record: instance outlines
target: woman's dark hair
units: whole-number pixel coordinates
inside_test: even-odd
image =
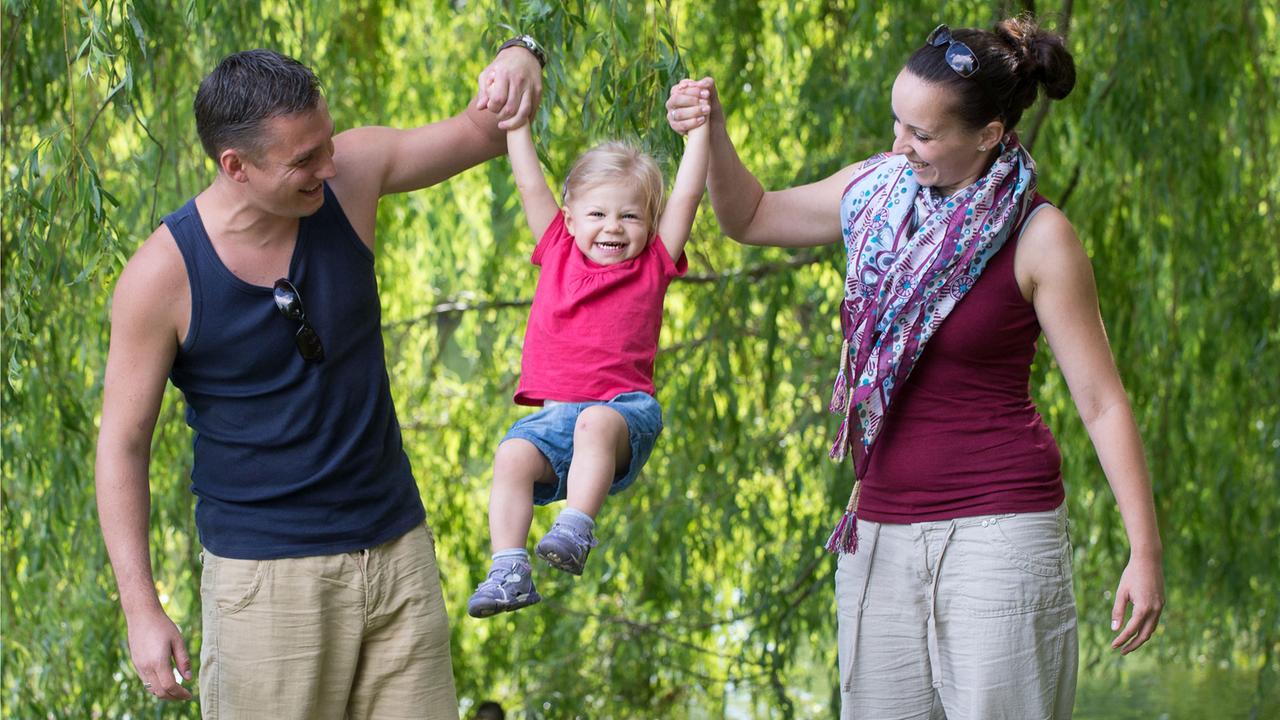
[[[235,53],[224,58],[200,84],[194,103],[198,134],[206,153],[216,161],[219,153],[228,148],[242,149],[252,157],[260,157],[265,147],[260,127],[270,118],[298,113],[316,108],[322,96],[319,81],[311,70],[294,59],[271,50],[257,49]]]
[[[1043,86],[1048,97],[1058,99],[1066,97],[1076,84],[1074,62],[1060,35],[1041,29],[1032,17],[1024,16],[1002,20],[990,31],[968,28],[951,30],[952,38],[970,48],[976,56],[979,68],[969,77],[963,77],[946,62],[947,44],[932,46],[927,43],[913,53],[906,65],[906,69],[926,82],[947,87],[955,93],[957,102],[953,110],[968,127],[979,128],[994,120],[1002,120],[1007,132],[1015,127],[1025,109],[1035,103],[1039,87]]]

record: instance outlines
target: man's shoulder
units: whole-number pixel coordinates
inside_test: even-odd
[[[122,293],[138,299],[151,299],[170,307],[177,299],[175,292],[189,293],[185,263],[172,233],[166,224],[161,223],[156,229],[138,248],[126,264],[117,282],[116,295],[118,301]]]
[[[377,126],[359,126],[344,131],[334,136],[334,160],[336,176],[329,181],[334,188],[346,185],[352,185],[356,187],[371,186],[376,190],[386,171],[387,158],[384,147],[398,131],[392,128]]]
[[[130,259],[127,266],[135,266],[148,272],[162,272],[173,269],[181,269],[183,264],[182,257],[175,238],[171,230],[167,224],[161,222],[154,231],[141,244]]]

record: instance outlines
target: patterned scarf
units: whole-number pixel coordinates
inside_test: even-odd
[[[825,546],[832,552],[856,552],[856,510],[861,478],[895,392],[903,385],[932,335],[969,290],[1024,215],[1035,194],[1036,176],[1034,161],[1011,135],[991,167],[975,182],[944,199],[919,184],[905,156],[878,155],[868,160],[846,188],[841,201],[842,232],[847,251],[847,277],[841,316],[844,341],[830,409],[844,418],[829,456],[837,461],[852,453],[855,463],[855,484],[844,515]]]

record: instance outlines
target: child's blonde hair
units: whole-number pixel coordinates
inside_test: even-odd
[[[650,229],[655,228],[662,210],[664,183],[661,171],[655,160],[631,144],[620,141],[607,141],[589,150],[579,157],[570,170],[565,182],[562,194],[562,204],[569,204],[575,193],[604,184],[624,182],[633,184],[644,196],[644,209]]]

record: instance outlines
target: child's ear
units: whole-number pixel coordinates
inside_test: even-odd
[[[562,209],[566,231],[571,235],[575,235],[572,214],[568,206],[567,205]]]

